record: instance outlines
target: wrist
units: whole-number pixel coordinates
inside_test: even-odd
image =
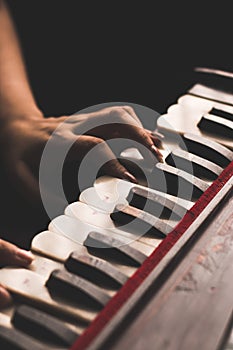
[[[34,119],[43,118],[43,113],[39,108],[29,88],[22,83],[17,81],[11,82],[13,81],[9,81],[4,84],[1,81],[0,88],[0,124],[6,125],[9,122],[21,119]]]
[[[44,118],[44,116],[41,110],[36,106],[28,106],[24,105],[24,108],[20,108],[8,106],[0,109],[0,126],[4,126],[8,124],[13,122],[18,121],[36,120]]]
[[[8,154],[7,151],[8,149],[12,149],[12,147],[19,136],[17,135],[25,135],[25,139],[28,134],[32,134],[34,130],[37,130],[37,126],[41,123],[40,120],[43,119],[43,115],[41,112],[31,109],[32,110],[21,111],[17,111],[17,114],[14,110],[0,115],[0,162],[5,161]]]

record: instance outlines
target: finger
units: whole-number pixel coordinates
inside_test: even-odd
[[[153,132],[147,129],[143,129],[148,133],[148,136],[145,141],[146,143],[147,144],[143,144],[148,148],[149,145],[149,147],[159,160],[160,161],[162,161],[162,155],[157,148],[161,148],[162,150],[162,143],[160,139],[158,137],[162,138],[165,137],[161,134],[156,132]],[[131,106],[123,106],[123,108],[126,112],[130,114],[130,116],[134,118],[134,120],[138,121],[138,123],[141,127],[142,125],[142,124],[140,120],[134,110]],[[156,148],[153,147],[153,143],[156,147]],[[152,144],[151,142],[152,139]]]
[[[126,140],[132,144],[132,140],[136,141],[139,143],[138,147],[145,159],[154,162],[154,158],[151,153],[153,153],[157,160],[162,161],[162,155],[159,150],[156,146],[155,141],[159,145],[159,141],[153,137],[142,127],[137,125],[133,125],[127,122],[128,123],[118,123],[114,125],[108,124],[91,130],[93,136],[100,137],[105,140],[116,138],[122,139],[124,138],[119,146],[121,147]],[[126,111],[125,119],[128,120],[129,115]],[[147,151],[145,150],[145,146],[149,150]]]
[[[129,114],[131,118],[133,118],[137,123],[137,125],[133,124],[123,124],[119,133],[120,136],[125,137],[131,138],[136,141],[140,144],[144,147],[139,146],[139,149],[146,160],[153,161],[153,158],[152,158],[150,153],[151,151],[154,154],[157,160],[161,162],[163,161],[162,155],[156,146],[154,139],[151,134],[147,132],[147,130],[143,128],[142,124],[135,112],[133,108],[129,106],[123,106],[123,109],[126,113],[125,118],[122,119],[127,121]],[[150,152],[147,152],[146,153],[145,146]]]
[[[59,117],[55,117],[54,120],[55,124],[60,125],[62,123],[66,122],[69,117],[70,116],[61,116]]]
[[[145,128],[145,129],[151,136],[156,137],[162,140],[163,138],[164,140],[164,135],[159,132],[158,132],[154,130],[153,131]]]
[[[163,145],[162,140],[152,134],[150,134],[150,136],[155,146],[160,149],[164,149]]]
[[[74,134],[69,136],[73,138],[74,142],[69,154],[69,160],[74,161],[80,161],[80,156],[85,158],[86,164],[91,164],[91,169],[87,169],[86,171],[91,171],[96,174],[98,173],[100,169],[107,175],[120,178],[134,183],[138,183],[136,179],[117,159],[115,155],[107,144],[103,139],[87,135],[82,135],[78,136]]]
[[[14,265],[26,267],[26,266],[30,265],[33,260],[33,256],[31,252],[22,249],[7,241],[0,239],[0,264],[1,266],[8,265]]]
[[[114,177],[117,177],[133,183],[138,184],[138,182],[136,178],[116,159],[112,159],[104,164],[100,170],[101,175],[105,175],[104,174]]]
[[[152,135],[150,135],[151,138],[155,146],[160,149],[163,149],[163,145],[161,140],[159,138],[155,137]]]
[[[123,133],[127,132],[128,134],[128,138],[130,138],[138,142],[139,146],[139,149],[144,157],[145,158],[149,160],[152,160],[151,153],[152,152],[158,161],[162,162],[163,160],[162,155],[159,150],[154,143],[153,139],[150,135],[144,128],[132,125],[125,125],[125,132]],[[151,152],[147,152],[146,150],[147,149]]]
[[[70,116],[61,116],[60,117],[56,117],[54,118],[58,121],[56,122],[62,122],[66,121],[69,117]]]
[[[153,131],[146,129],[152,136],[157,137],[161,139],[164,139],[164,135],[156,131]]]
[[[123,108],[136,120],[137,120],[139,124],[143,127],[143,126],[139,118],[134,110],[131,106],[124,106]],[[144,128],[149,134],[152,138],[158,139],[159,141],[163,139],[164,139],[164,135],[160,133],[159,132],[154,130],[155,131],[152,131],[148,129]]]
[[[12,302],[12,298],[10,294],[4,287],[0,285],[0,309],[1,309],[11,304]]]

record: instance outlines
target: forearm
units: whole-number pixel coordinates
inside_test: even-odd
[[[7,122],[13,118],[34,118],[42,117],[42,114],[37,105],[30,87],[18,40],[17,35],[8,10],[3,0],[0,0],[0,124]]]

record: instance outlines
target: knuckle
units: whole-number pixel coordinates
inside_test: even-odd
[[[91,145],[95,146],[96,145],[103,144],[105,141],[102,139],[98,137],[92,136],[94,137],[90,137],[90,141],[89,139]]]
[[[46,119],[47,122],[52,122],[56,121],[56,118],[52,116],[51,116],[47,118]]]
[[[125,106],[121,106],[130,113],[134,113],[134,111],[133,107],[128,105],[123,105]]]
[[[125,113],[124,109],[120,106],[114,106],[113,108],[112,106],[110,113],[115,116],[118,117],[120,117],[124,114],[122,113]]]

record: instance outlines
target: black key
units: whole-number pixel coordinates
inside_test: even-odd
[[[69,271],[87,279],[104,287],[118,288],[124,284],[127,280],[127,276],[124,274],[112,264],[102,259],[86,254],[81,254],[78,252],[73,252],[69,257],[65,263],[65,266]]]
[[[170,153],[165,159],[168,164],[174,166],[198,177],[212,181],[216,179],[220,174],[223,170],[224,169],[220,167],[214,163],[207,160],[203,158],[180,149],[176,149]]]
[[[115,258],[118,262],[122,262],[122,263],[126,262],[126,264],[139,266],[146,260],[147,256],[138,250],[125,243],[122,240],[111,237],[98,232],[90,232],[87,238],[84,243],[87,248],[96,251],[104,256],[110,257],[111,258]]]
[[[208,188],[209,184],[202,180],[188,173],[183,170],[176,168],[166,164],[158,163],[151,174],[149,180],[149,187],[187,200],[195,200],[199,198],[207,188]]]
[[[88,306],[92,308],[101,308],[106,305],[110,298],[102,289],[90,282],[80,277],[70,273],[64,270],[57,269],[52,272],[49,278],[46,283],[46,285],[50,292],[53,292],[64,297],[64,298],[68,298],[78,303],[82,303],[83,305]]]
[[[14,326],[18,329],[36,338],[53,343],[66,346],[71,346],[78,337],[78,333],[77,333],[72,330],[61,321],[55,317],[29,306],[25,305],[20,305],[22,306],[17,307],[14,313],[13,317],[11,321]]]
[[[125,225],[129,225],[133,231],[137,231],[142,233],[146,233],[153,234],[164,237],[170,232],[172,231],[172,227],[164,220],[158,218],[140,209],[133,207],[129,205],[123,206],[125,205],[117,205],[114,212],[111,214],[111,218],[118,223]]]
[[[233,121],[233,114],[225,111],[223,110],[218,109],[213,107],[209,112],[209,114],[211,114],[224,118],[228,120]]]
[[[213,134],[217,136],[219,136],[232,140],[233,138],[233,122],[229,120],[227,120],[221,117],[208,114],[206,114],[201,118],[197,125],[200,129],[201,130],[206,132],[209,134]]]
[[[130,205],[139,209],[144,210],[155,216],[176,219],[181,219],[190,207],[183,204],[177,203],[178,198],[170,195],[168,199],[167,194],[159,191],[153,192],[149,190],[142,188],[136,187],[132,187],[126,199]]]
[[[209,139],[196,135],[187,133],[183,135],[183,141],[179,145],[181,148],[187,150],[192,153],[203,157],[208,160],[213,162],[223,168],[225,168],[233,159],[233,152],[229,150],[229,149],[218,143]]]
[[[9,328],[2,326],[0,326],[0,341],[1,349],[4,350],[49,350],[49,347],[48,347],[40,342],[25,334],[20,331],[13,328]]]

